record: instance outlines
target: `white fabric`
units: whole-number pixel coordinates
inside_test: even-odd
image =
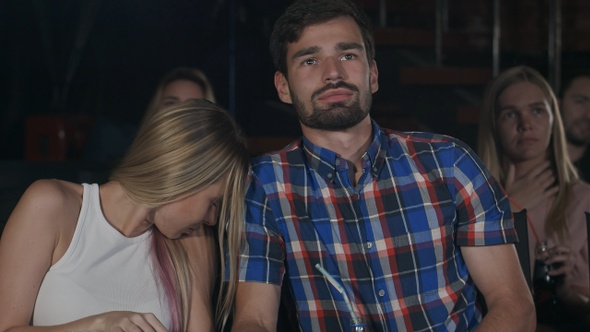
[[[99,186],[95,184],[84,184],[83,201],[75,232],[69,247],[63,257],[50,268],[43,281],[35,305],[32,325],[42,326],[61,324],[108,311],[121,311],[152,312],[166,326],[170,327],[170,314],[163,296],[158,290],[159,278],[154,277],[150,253],[151,231],[133,238],[125,237],[108,223],[103,214],[100,205]]]

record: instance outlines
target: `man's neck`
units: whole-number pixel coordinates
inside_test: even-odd
[[[372,125],[369,115],[365,119],[355,126],[341,131],[329,131],[311,128],[302,126],[302,131],[306,138],[314,144],[330,150],[349,162],[349,165],[354,167],[356,174],[362,171],[362,163],[361,158],[367,150],[372,141]],[[358,180],[358,176],[354,177]]]

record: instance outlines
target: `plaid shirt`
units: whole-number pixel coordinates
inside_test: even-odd
[[[482,314],[476,305],[476,290],[460,251],[460,246],[481,246],[515,242],[516,238],[508,201],[499,185],[489,174],[482,163],[465,144],[447,136],[423,133],[402,133],[381,129],[373,122],[374,140],[362,158],[363,173],[355,187],[349,179],[348,163],[333,152],[314,145],[304,138],[291,144],[281,151],[265,155],[253,160],[250,186],[247,195],[247,245],[242,255],[240,281],[264,282],[283,286],[282,299],[297,317],[299,326],[303,331],[350,331],[351,308],[366,320],[370,331],[472,330],[479,322]],[[331,274],[344,290],[352,305],[348,305],[344,296],[314,266],[318,263]]]

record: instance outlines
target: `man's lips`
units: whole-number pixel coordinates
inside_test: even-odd
[[[590,121],[576,121],[574,124],[574,126],[578,128],[578,129],[582,131],[586,131],[590,130]]]
[[[349,99],[353,92],[347,89],[342,89],[338,88],[340,89],[332,89],[325,92],[319,95],[317,99],[320,101],[325,102],[336,102],[345,100]]]

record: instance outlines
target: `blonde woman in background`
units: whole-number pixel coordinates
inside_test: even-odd
[[[526,209],[529,222],[529,243],[532,272],[536,248],[539,242],[547,241],[550,248],[547,265],[562,265],[548,273],[553,276],[564,275],[564,282],[558,289],[559,298],[568,304],[580,305],[587,301],[589,293],[588,256],[588,240],[586,234],[585,211],[590,211],[590,185],[579,180],[574,168],[567,155],[566,141],[556,97],[545,79],[534,69],[520,65],[504,71],[491,82],[486,89],[479,126],[478,151],[481,158],[488,167],[493,176],[500,180],[511,200],[512,212]]]
[[[148,116],[161,109],[192,99],[205,99],[216,103],[213,88],[205,74],[199,69],[191,67],[178,67],[167,72],[160,80],[153,94],[146,110],[141,117],[132,122],[124,121],[117,119],[99,116],[86,144],[84,154],[84,160],[88,161],[105,163],[110,169],[119,162],[127,151],[137,131],[138,124]]]
[[[205,74],[199,69],[191,67],[180,67],[171,70],[164,75],[160,81],[153,95],[146,112],[146,116],[153,113],[159,109],[192,99],[205,99],[215,103],[216,102],[213,88]]]
[[[143,123],[129,151],[106,184],[79,184],[55,180],[39,180],[28,188],[8,220],[0,244],[0,331],[54,331],[77,330],[108,331],[214,331],[214,310],[212,300],[218,265],[226,274],[224,258],[218,254],[223,246],[229,247],[229,277],[235,280],[242,231],[245,184],[248,170],[248,156],[244,134],[230,115],[209,101],[197,100],[158,110]],[[235,283],[223,284],[219,294],[218,316],[220,321],[227,317],[232,306]],[[215,248],[214,227],[218,230],[220,248]]]

